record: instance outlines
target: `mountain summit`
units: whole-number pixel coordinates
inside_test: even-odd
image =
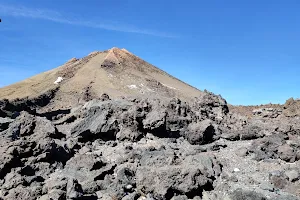
[[[176,97],[187,100],[200,95],[201,91],[183,82],[136,56],[125,49],[120,49],[115,47],[108,50],[92,52],[87,56],[81,59],[73,58],[61,66],[52,70],[42,73],[17,83],[0,89],[0,99],[6,99],[13,100],[17,98],[35,98],[50,91],[56,91],[51,100],[50,104],[53,109],[66,108],[91,99],[100,97],[104,92],[113,98],[123,96],[164,97],[169,98]]]

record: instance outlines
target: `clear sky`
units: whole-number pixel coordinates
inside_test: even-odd
[[[300,0],[281,1],[277,0],[254,0],[248,1],[236,0],[216,1],[188,0],[184,1],[168,0],[88,0],[84,1],[70,0],[7,0],[0,2],[0,17],[2,21],[0,25],[0,87],[19,81],[41,72],[57,67],[73,57],[83,57],[96,50],[103,50],[115,47],[125,48],[147,61],[190,84],[202,90],[205,89],[221,95],[230,103],[247,105],[251,104],[282,103],[290,97],[300,98]]]

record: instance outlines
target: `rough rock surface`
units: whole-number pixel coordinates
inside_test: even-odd
[[[0,199],[37,199],[41,200],[60,199],[82,200],[86,199],[123,200],[201,200],[270,200],[295,200],[300,198],[300,119],[296,116],[288,117],[281,113],[266,115],[256,114],[250,119],[229,111],[226,101],[221,97],[205,91],[200,97],[194,99],[193,103],[184,102],[179,99],[168,100],[128,98],[110,100],[109,95],[103,95],[101,99],[95,99],[69,110],[54,110],[44,113],[27,110],[17,109],[18,115],[7,115],[7,106],[2,106],[0,111],[3,115],[0,121]],[[9,112],[14,110],[13,104],[5,103],[10,105]]]

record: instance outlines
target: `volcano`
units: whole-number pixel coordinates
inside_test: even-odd
[[[0,89],[0,99],[6,99],[10,100],[27,98],[32,99],[51,91],[55,91],[54,95],[51,99],[49,106],[53,109],[68,108],[77,104],[83,102],[100,97],[104,93],[108,94],[111,98],[122,97],[135,96],[167,98],[171,98],[176,97],[184,100],[188,100],[200,95],[201,91],[183,82],[136,56],[125,49],[120,49],[115,47],[111,49],[103,51],[96,51],[91,53],[87,56],[80,59],[73,58],[61,66],[49,71],[37,75],[17,83]]]

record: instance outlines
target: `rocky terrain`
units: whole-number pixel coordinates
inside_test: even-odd
[[[111,98],[105,93],[99,98],[88,101],[72,108],[45,111],[41,108],[51,102],[52,93],[33,99],[22,99],[11,101],[0,101],[0,199],[9,200],[23,199],[54,200],[70,199],[75,200],[95,199],[114,200],[267,200],[293,200],[300,199],[300,114],[287,115],[277,109],[267,108],[255,111],[251,118],[232,112],[223,98],[206,91],[189,103],[177,98],[166,99],[148,98]],[[295,107],[295,103],[291,102],[286,109],[290,106]]]
[[[289,98],[283,105],[279,104],[271,104],[251,106],[244,106],[238,105],[232,106],[234,105],[229,105],[229,107],[231,111],[250,118],[254,115],[260,114],[263,113],[267,115],[269,114],[273,114],[278,115],[276,114],[282,113],[286,116],[288,117],[292,117],[299,116],[300,114],[300,99]]]
[[[284,105],[238,106],[229,105],[222,97],[206,91],[201,91],[173,77],[136,56],[124,49],[113,48],[109,50],[93,52],[82,59],[73,58],[58,68],[40,74],[20,82],[0,89],[0,200],[94,200],[98,199],[109,200],[288,200],[300,199],[300,100],[290,98]]]

